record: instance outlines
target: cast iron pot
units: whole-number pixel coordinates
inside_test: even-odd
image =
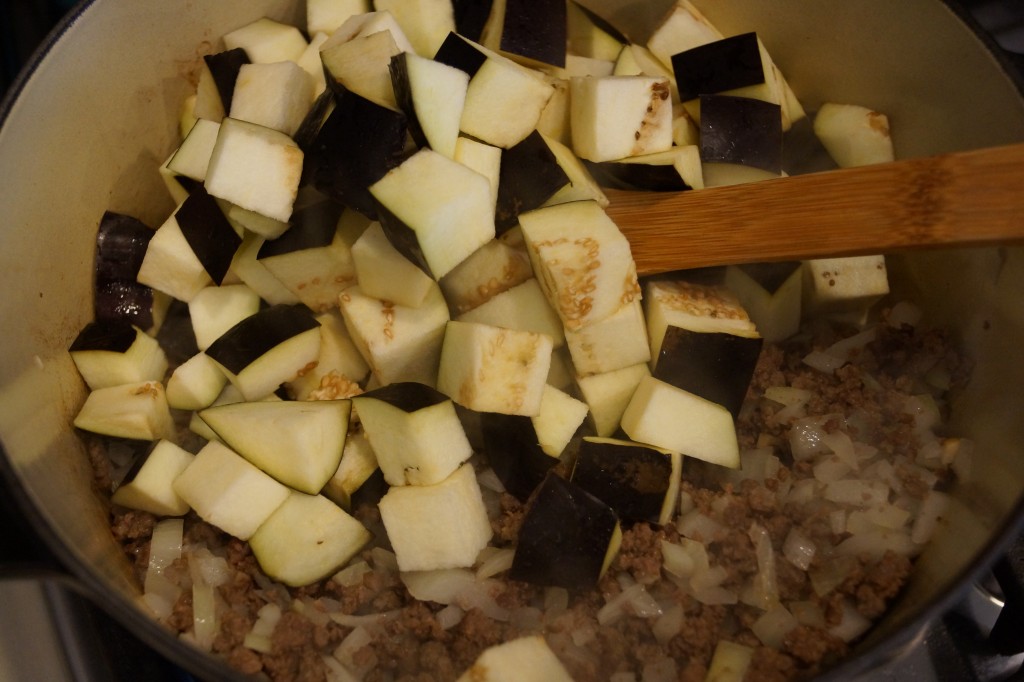
[[[171,636],[135,603],[140,590],[109,530],[103,505],[90,488],[91,469],[71,422],[86,393],[66,348],[91,315],[92,252],[98,221],[106,209],[130,213],[155,226],[173,209],[156,170],[175,146],[178,106],[188,91],[198,57],[225,32],[265,15],[302,25],[302,0],[97,0],[79,5],[51,36],[0,107],[0,279],[0,317],[8,328],[0,345],[0,465],[5,493],[14,499],[79,588],[160,653],[205,679],[240,679],[221,663]],[[727,35],[756,29],[809,111],[828,98],[868,105],[889,114],[899,157],[908,157],[1024,141],[1024,98],[1000,55],[957,12],[938,0],[823,2],[819,0],[705,0],[696,2]],[[897,604],[848,661],[827,676],[835,679],[863,672],[889,658],[931,618],[953,605],[1019,528],[1024,511],[1024,361],[1024,251],[1020,248],[928,252],[890,260],[895,291],[923,303],[928,322],[952,327],[977,364],[969,387],[955,402],[953,428],[978,444],[971,479],[953,489],[953,507]],[[641,35],[657,10],[650,1],[589,1],[625,22],[631,35]]]

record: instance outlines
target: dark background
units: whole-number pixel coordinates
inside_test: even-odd
[[[74,0],[0,0],[0,57],[2,61],[2,79],[0,83],[0,92],[6,91],[23,65],[33,53],[39,43],[66,12],[75,4]],[[962,4],[972,13],[982,26],[992,33],[999,43],[1011,51],[1024,53],[1024,0],[962,0]]]

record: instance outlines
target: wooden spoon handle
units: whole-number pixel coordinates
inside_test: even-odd
[[[883,253],[933,247],[1006,243],[1024,240],[1024,143],[764,181],[749,184],[683,192],[636,192],[608,190],[608,213],[629,240],[640,275],[714,265]]]

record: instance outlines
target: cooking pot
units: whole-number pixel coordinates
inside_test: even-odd
[[[302,0],[99,0],[80,4],[56,30],[9,93],[0,110],[0,217],[0,279],[6,292],[0,299],[0,317],[9,328],[0,345],[0,471],[6,494],[15,500],[77,585],[153,648],[205,679],[241,679],[220,662],[170,635],[136,604],[140,590],[110,532],[104,506],[92,489],[90,464],[70,422],[87,393],[66,350],[91,315],[92,252],[99,218],[108,209],[132,214],[157,226],[173,207],[156,170],[176,144],[179,104],[193,85],[197,60],[224,33],[264,15],[302,25]],[[818,0],[694,0],[727,35],[756,29],[809,111],[828,98],[871,106],[890,115],[898,157],[908,157],[1024,141],[1024,97],[994,46],[981,37],[957,11],[937,0],[865,0],[823,3]],[[1024,509],[1024,381],[1024,248],[933,251],[890,259],[893,290],[923,304],[927,322],[950,327],[976,364],[971,383],[955,400],[951,429],[976,441],[971,477],[953,487],[951,509],[901,598],[849,659],[827,676],[838,678],[865,671],[891,655],[933,616],[950,607],[1020,527]],[[623,0],[585,2],[618,21],[633,36],[642,35],[660,3]]]

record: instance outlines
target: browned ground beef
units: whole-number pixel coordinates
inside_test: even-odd
[[[906,455],[912,463],[916,453],[912,422],[899,409],[908,394],[920,392],[924,373],[940,365],[956,382],[966,377],[967,367],[940,332],[917,333],[880,324],[878,338],[832,376],[813,370],[800,361],[807,352],[835,341],[842,333],[823,327],[814,339],[801,338],[785,347],[766,343],[749,392],[747,408],[737,425],[742,449],[771,443],[784,465],[764,482],[721,483],[718,468],[687,459],[682,489],[695,508],[725,524],[725,535],[705,542],[713,566],[725,567],[724,589],[741,590],[758,572],[758,561],[750,530],[753,524],[766,530],[774,549],[779,598],[785,603],[804,601],[818,606],[825,622],[818,626],[802,624],[789,631],[779,649],[764,646],[751,629],[763,611],[751,605],[701,604],[664,570],[661,541],[680,542],[677,527],[636,523],[625,528],[620,551],[596,590],[572,595],[567,608],[544,612],[546,589],[502,580],[492,597],[511,615],[507,621],[494,620],[475,608],[465,612],[459,622],[445,630],[437,619],[443,605],[416,601],[378,553],[368,549],[359,557],[371,567],[358,584],[346,586],[329,579],[300,590],[287,590],[266,580],[245,543],[228,537],[191,515],[186,518],[186,546],[204,545],[226,559],[233,573],[217,590],[224,606],[213,650],[245,673],[264,672],[279,682],[325,680],[325,660],[354,629],[331,621],[328,611],[359,615],[386,613],[371,646],[356,653],[355,663],[368,665],[367,682],[455,680],[486,647],[540,630],[577,682],[607,679],[614,672],[635,671],[639,680],[645,665],[670,665],[680,680],[703,680],[718,640],[727,639],[755,649],[747,680],[788,680],[812,677],[848,653],[847,643],[827,631],[841,620],[845,602],[868,618],[877,618],[901,589],[911,572],[911,560],[895,553],[853,557],[850,573],[828,594],[817,596],[807,573],[782,558],[781,547],[793,527],[820,545],[835,545],[841,538],[832,531],[828,507],[816,500],[800,504],[782,503],[776,491],[812,474],[811,466],[790,457],[787,425],[772,418],[779,408],[759,399],[766,387],[786,385],[813,391],[807,415],[860,412],[860,427],[871,432],[854,434],[893,456]],[[676,605],[684,613],[676,632],[660,642],[653,633],[656,620],[627,613],[612,624],[598,625],[597,614],[609,599],[622,592],[625,578],[638,583],[666,610]],[[114,507],[111,512],[113,533],[143,577],[148,557],[147,541],[156,520],[149,514]],[[509,494],[500,495],[500,514],[492,520],[495,547],[514,546],[525,507]],[[276,601],[284,611],[273,633],[269,653],[246,648],[245,639],[262,605]],[[191,591],[185,588],[167,623],[181,633],[192,627]],[[909,470],[900,474],[908,495],[922,495],[927,486]],[[109,489],[110,470],[93,448],[98,487]],[[375,507],[356,510],[368,524],[380,526]],[[184,559],[170,569],[188,587],[188,565]],[[290,608],[291,599],[300,599],[317,614]],[[812,572],[825,560],[818,556],[811,565]]]

